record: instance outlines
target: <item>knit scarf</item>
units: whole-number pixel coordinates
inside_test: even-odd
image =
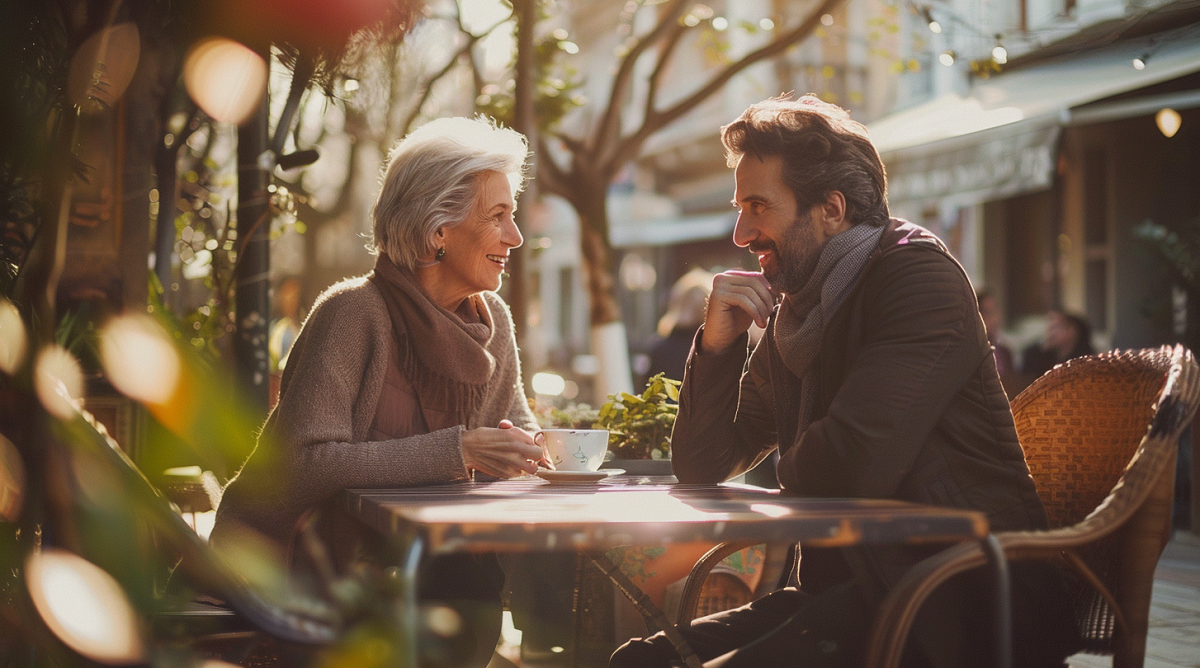
[[[461,317],[433,303],[417,283],[412,272],[395,266],[384,254],[378,257],[371,279],[381,292],[389,314],[398,354],[397,364],[412,386],[423,407],[455,415],[458,424],[469,425],[468,420],[482,404],[488,384],[496,367],[496,361],[486,347],[494,333],[490,311],[480,295],[471,295],[459,310],[470,309],[465,315],[478,314],[478,322],[467,322]]]
[[[785,365],[801,382],[801,393],[797,434],[803,434],[811,423],[817,388],[817,380],[813,362],[821,346],[823,332],[830,318],[855,286],[868,259],[877,246],[886,226],[873,226],[860,223],[829,239],[822,250],[813,274],[801,290],[793,294],[785,294],[774,323],[773,333],[778,352]]]

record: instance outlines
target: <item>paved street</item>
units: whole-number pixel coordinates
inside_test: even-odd
[[[1166,548],[1157,568],[1152,603],[1145,668],[1200,668],[1200,536],[1180,532]],[[1109,668],[1112,664],[1111,657],[1076,655],[1069,662],[1072,668]]]

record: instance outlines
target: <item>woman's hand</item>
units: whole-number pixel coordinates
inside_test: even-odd
[[[539,462],[544,462],[544,451],[534,443],[532,435],[522,429],[515,427],[509,420],[502,420],[498,428],[478,428],[465,431],[462,436],[462,447],[464,463],[468,469],[474,469],[498,478],[509,478],[518,476],[524,473],[535,473]]]

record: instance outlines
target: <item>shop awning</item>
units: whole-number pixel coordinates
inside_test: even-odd
[[[611,225],[609,237],[613,247],[622,248],[641,246],[661,246],[730,237],[736,222],[736,214],[731,211],[717,214],[684,216],[622,223],[615,222]]]
[[[870,136],[883,157],[889,176],[889,198],[894,202],[937,198],[965,205],[1046,189],[1053,181],[1057,143],[1062,127],[1072,123],[1072,108],[1200,71],[1200,26],[1191,26],[1064,56],[975,82],[966,95],[948,94],[891,115],[869,125]],[[1134,69],[1133,58],[1143,58],[1145,69]]]

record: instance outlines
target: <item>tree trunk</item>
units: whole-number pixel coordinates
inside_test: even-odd
[[[595,381],[595,400],[602,403],[608,395],[633,391],[627,338],[617,299],[612,256],[607,237],[608,224],[604,182],[597,196],[590,198],[590,205],[583,207],[573,202],[580,217],[581,250],[590,304],[589,315],[591,331],[592,352],[598,357],[598,371]]]
[[[242,388],[257,410],[265,414],[269,404],[269,365],[268,342],[271,313],[269,299],[269,250],[270,214],[267,204],[267,172],[259,164],[260,156],[267,150],[268,142],[267,100],[265,94],[259,106],[238,129],[238,200],[237,223],[239,249],[235,271],[236,290],[235,299],[235,316],[236,332],[234,342],[235,364]],[[269,54],[261,54],[268,60]]]

